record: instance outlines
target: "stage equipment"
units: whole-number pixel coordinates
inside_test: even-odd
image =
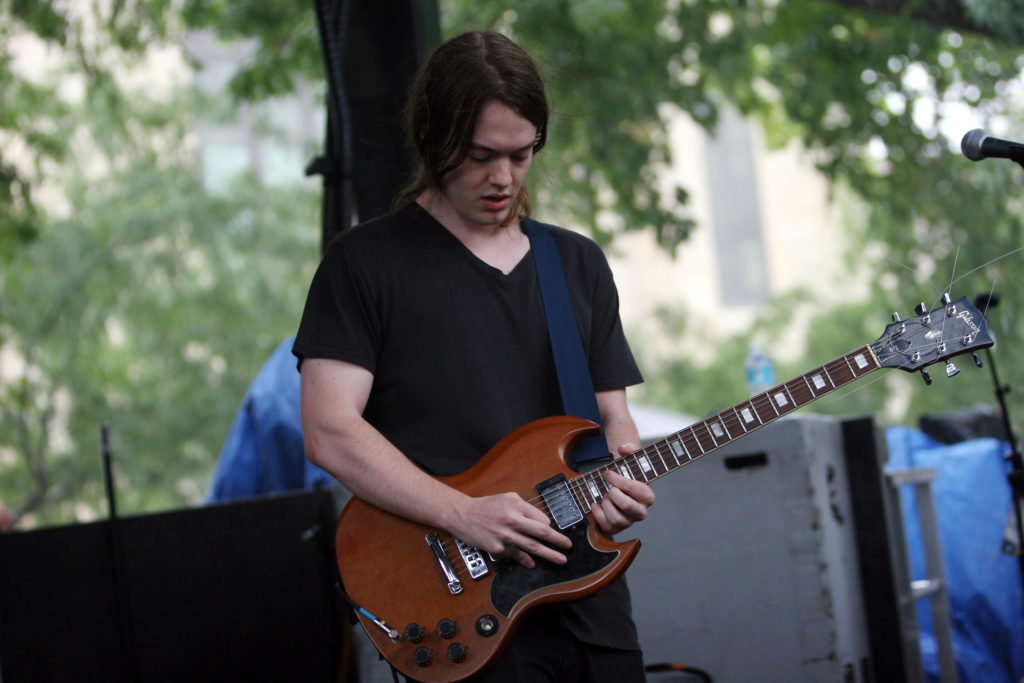
[[[978,161],[988,158],[1004,158],[1012,160],[1024,166],[1024,145],[1017,143],[987,136],[982,129],[972,129],[962,138],[961,149],[963,153],[969,160]]]
[[[212,680],[279,681],[345,681],[339,662],[345,662],[348,625],[337,606],[331,533],[337,510],[333,497],[324,491],[262,498],[243,502],[119,519],[115,530],[108,521],[0,535],[0,660],[3,683],[83,681],[175,682]]]
[[[1012,551],[1018,558],[1022,581],[1024,581],[1024,467],[1024,461],[1012,426],[1006,401],[1006,396],[1012,388],[1002,383],[996,367],[995,359],[990,349],[986,349],[988,363],[996,397],[1000,410],[1006,439],[1010,446],[1011,451],[1008,457],[1010,468],[1008,478],[1013,500],[1013,518],[1008,525],[1008,536],[1011,527],[1015,534],[1015,543],[1005,542],[1004,548]],[[1000,296],[994,292],[981,292],[975,296],[974,301],[980,304],[979,309],[987,319],[990,310],[1000,303]]]
[[[411,180],[412,156],[406,145],[401,119],[405,93],[415,71],[440,39],[439,15],[436,0],[393,0],[384,4],[373,0],[315,0],[315,7],[328,88],[325,154],[312,159],[306,170],[306,175],[323,175],[322,246],[326,246],[337,232],[387,212],[393,199],[402,186]]]
[[[691,465],[683,475],[654,484],[657,500],[646,520],[623,535],[648,541],[627,574],[646,662],[677,662],[705,670],[716,683],[758,680],[871,682],[913,680],[907,673],[921,669],[915,616],[899,609],[898,563],[907,566],[898,510],[889,509],[882,466],[886,455],[883,435],[869,418],[847,421],[811,414],[789,416],[720,451],[720,455]]]

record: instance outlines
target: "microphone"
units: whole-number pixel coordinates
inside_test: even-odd
[[[1005,158],[1024,164],[1024,145],[1017,143],[987,136],[983,130],[979,128],[970,131],[963,136],[961,143],[961,149],[965,157],[972,161],[978,161],[988,158]]]

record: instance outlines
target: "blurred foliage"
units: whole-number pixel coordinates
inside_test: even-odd
[[[294,328],[317,253],[316,192],[266,187],[255,177],[240,177],[227,196],[207,191],[193,139],[197,114],[291,93],[299,82],[324,79],[315,21],[310,4],[227,0],[124,0],[65,3],[0,0],[0,351],[18,370],[0,381],[0,497],[43,524],[96,514],[103,498],[98,453],[98,425],[110,419],[126,511],[133,512],[196,502],[246,386],[269,351]],[[668,147],[670,117],[684,115],[714,133],[720,107],[731,106],[760,121],[773,147],[797,142],[835,188],[857,197],[851,262],[870,267],[873,290],[868,302],[851,302],[811,321],[804,362],[777,365],[779,379],[792,377],[880,336],[890,310],[908,311],[920,300],[933,306],[946,288],[955,296],[996,289],[1006,302],[992,313],[1000,369],[1013,387],[1024,381],[1024,323],[1016,312],[1022,299],[1021,169],[1002,161],[969,164],[958,153],[945,117],[966,113],[999,136],[1021,138],[1020,42],[1024,26],[1016,1],[778,0],[523,0],[514,6],[489,0],[441,0],[445,32],[492,28],[510,34],[537,57],[548,77],[555,114],[549,143],[532,178],[541,214],[568,219],[606,244],[624,231],[649,230],[672,252],[697,228],[687,205],[689,191],[668,176],[675,156],[694,153]],[[646,399],[701,415],[745,399],[742,364],[754,336],[782,358],[796,312],[815,309],[812,295],[791,291],[763,308],[750,332],[721,342],[710,365],[679,358],[647,367]],[[201,104],[186,83],[164,95],[124,79],[158,50],[181,55],[185,33],[204,28],[227,40],[248,41],[254,52],[228,83],[229,98]],[[886,412],[902,417],[992,398],[987,376],[967,372],[924,391],[920,379],[889,371],[815,407],[838,414]],[[666,312],[665,329],[694,340],[685,312]],[[1011,393],[1013,415],[1024,405]]]
[[[110,422],[117,493],[122,511],[129,514],[194,504],[200,500],[229,427],[249,383],[272,349],[295,330],[318,254],[319,192],[304,185],[269,187],[251,174],[236,176],[228,190],[215,194],[206,187],[196,139],[197,115],[223,109],[184,83],[133,78],[134,70],[152,50],[180,54],[183,25],[167,4],[114,2],[59,12],[50,5],[0,6],[20,28],[21,52],[40,59],[0,73],[17,87],[4,89],[0,132],[13,140],[2,159],[22,173],[12,185],[25,193],[26,201],[7,204],[0,224],[19,226],[20,233],[4,232],[0,316],[0,496],[25,526],[90,519],[105,512],[99,426]],[[301,165],[290,175],[302,179]]]

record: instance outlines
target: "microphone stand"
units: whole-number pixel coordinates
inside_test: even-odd
[[[1008,480],[1010,487],[1017,534],[1017,556],[1021,575],[1022,585],[1024,587],[1024,519],[1022,519],[1022,501],[1024,501],[1024,462],[1009,416],[1006,398],[1012,387],[1001,382],[991,349],[985,349],[996,398],[1000,409],[1002,421],[1011,452],[1006,458],[1011,464]],[[998,301],[997,294],[983,293],[976,296],[975,303],[985,305],[978,308],[986,312],[988,308],[995,305]]]

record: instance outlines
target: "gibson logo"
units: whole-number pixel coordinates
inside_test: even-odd
[[[973,317],[970,312],[966,310],[962,310],[957,313],[956,317],[968,325],[971,329],[973,335],[979,334],[980,330],[979,326],[973,321]]]

